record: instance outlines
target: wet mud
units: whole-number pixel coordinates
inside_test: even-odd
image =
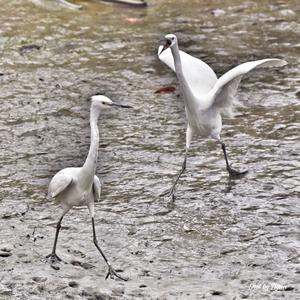
[[[37,5],[28,1],[1,1],[0,56],[0,101],[1,105],[0,128],[0,299],[295,299],[299,299],[299,207],[299,126],[299,1],[201,1],[148,1],[148,9],[139,10],[89,1],[73,1],[83,6],[80,12]],[[214,141],[195,138],[188,158],[187,169],[178,186],[175,203],[158,196],[170,186],[183,161],[185,130],[184,108],[177,89],[154,93],[165,87],[176,87],[175,75],[157,60],[158,39],[170,31],[177,34],[183,50],[206,61],[220,75],[236,65],[249,60],[271,57],[283,58],[289,62],[285,68],[258,71],[242,81],[238,95],[244,107],[238,108],[235,119],[224,119],[222,135],[228,147],[230,162],[238,169],[249,169],[249,174],[240,180],[229,180],[221,149]],[[82,165],[89,147],[89,96],[103,92],[114,100],[133,105],[134,110],[104,112],[99,120],[100,144],[97,174],[101,179],[103,187],[101,201],[96,204],[96,227],[99,243],[113,265],[129,281],[105,280],[106,266],[93,244],[91,222],[86,207],[73,209],[63,220],[57,251],[63,262],[52,266],[44,260],[51,250],[60,208],[46,197],[48,184],[52,176],[62,168]]]

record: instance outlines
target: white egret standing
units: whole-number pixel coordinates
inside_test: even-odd
[[[92,222],[93,240],[96,247],[102,256],[108,267],[108,271],[106,278],[112,278],[115,276],[123,280],[126,280],[116,273],[115,271],[99,246],[96,238],[94,219],[94,202],[100,199],[101,187],[99,178],[95,175],[97,163],[99,140],[99,134],[97,122],[101,110],[114,106],[130,108],[130,106],[115,103],[105,96],[101,95],[96,95],[91,97],[90,123],[91,131],[91,142],[89,151],[85,162],[82,167],[74,167],[66,168],[58,172],[52,179],[50,183],[48,192],[49,196],[55,198],[56,202],[60,203],[63,209],[62,214],[57,224],[52,253],[46,257],[53,263],[61,260],[56,253],[56,248],[58,236],[62,220],[66,213],[74,206],[80,206],[87,205],[88,207]]]
[[[174,195],[175,187],[180,177],[186,169],[187,156],[193,135],[196,133],[204,137],[211,137],[217,140],[221,144],[228,172],[230,176],[235,177],[245,174],[247,171],[240,172],[233,169],[229,164],[225,145],[220,138],[220,134],[222,126],[222,120],[221,115],[229,115],[232,111],[232,105],[239,83],[244,75],[255,68],[284,66],[286,61],[279,59],[271,58],[248,62],[242,64],[230,70],[218,79],[215,73],[206,63],[179,50],[177,37],[173,34],[169,34],[161,41],[164,44],[159,47],[158,52],[159,59],[169,66],[176,74],[184,101],[187,120],[188,121],[186,135],[186,148],[185,155],[182,167],[173,184],[170,190],[161,195],[170,195],[174,201]]]

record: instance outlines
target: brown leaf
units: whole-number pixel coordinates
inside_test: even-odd
[[[161,87],[154,92],[156,93],[172,93],[176,91],[176,87],[174,86],[165,86]]]

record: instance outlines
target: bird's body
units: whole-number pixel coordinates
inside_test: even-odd
[[[64,216],[72,207],[85,205],[88,207],[90,215],[92,219],[92,223],[94,243],[107,264],[109,268],[106,278],[115,276],[123,280],[125,280],[116,273],[100,248],[97,241],[96,237],[94,221],[94,202],[100,200],[101,188],[101,184],[99,178],[95,175],[97,163],[99,142],[99,134],[97,122],[101,110],[112,105],[124,107],[130,107],[128,106],[114,103],[105,96],[97,95],[92,97],[92,102],[90,115],[91,137],[91,142],[89,151],[86,160],[82,167],[68,167],[58,172],[52,179],[49,185],[48,194],[51,197],[62,206],[63,210],[61,217],[58,221],[52,253],[47,256],[53,263],[61,260],[56,254],[56,247],[59,231],[61,227],[61,222]]]
[[[171,68],[175,72],[179,82],[180,90],[184,100],[186,116],[188,121],[186,135],[186,152],[183,166],[170,191],[170,195],[174,198],[174,190],[176,185],[186,166],[187,153],[190,146],[193,135],[197,134],[203,137],[210,137],[216,140],[221,144],[229,174],[235,176],[244,174],[247,172],[239,172],[231,168],[228,162],[225,144],[221,140],[220,135],[222,127],[222,116],[232,116],[232,107],[234,103],[238,86],[243,76],[255,68],[284,66],[286,63],[284,60],[273,58],[254,61],[244,63],[230,70],[218,79],[213,70],[205,63],[199,59],[195,58],[180,50],[179,50],[177,38],[174,34],[165,35],[164,45],[159,47],[158,52],[159,59]]]
[[[53,178],[50,183],[49,188],[49,194],[51,197],[55,197],[55,201],[61,205],[66,210],[75,206],[84,206],[91,207],[96,200],[97,202],[100,198],[101,190],[101,184],[99,178],[95,175],[92,183],[90,183],[86,186],[81,186],[80,175],[81,167],[69,167],[71,168],[66,168],[58,172]],[[56,195],[57,187],[59,184],[60,186],[67,185],[61,192]]]
[[[221,131],[222,124],[222,120],[220,115],[217,111],[213,109],[203,110],[200,109],[193,112],[186,109],[186,114],[188,121],[189,119],[188,125],[193,133],[197,134],[203,137],[211,137],[213,136],[217,133]]]

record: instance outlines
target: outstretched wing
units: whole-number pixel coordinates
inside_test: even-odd
[[[243,76],[255,68],[278,67],[286,65],[287,63],[286,61],[279,59],[272,58],[270,59],[266,59],[248,62],[242,64],[230,70],[220,77],[213,88],[210,92],[210,97],[211,101],[209,104],[219,109],[222,113],[227,115],[230,114],[231,110],[232,103],[234,99],[240,82]]]
[[[53,177],[49,185],[48,192],[48,196],[51,197],[55,197],[65,190],[66,190],[69,185],[70,185],[72,181],[72,177],[71,176],[60,171]]]
[[[189,86],[192,90],[194,95],[199,97],[208,93],[213,87],[217,81],[217,77],[214,71],[206,63],[201,60],[190,55],[180,50],[180,55],[183,73],[187,82],[188,82]],[[174,63],[174,59],[170,48],[167,49],[160,54],[163,46],[158,47],[158,55],[159,59],[175,72],[176,72]]]
[[[93,182],[93,189],[94,201],[98,201],[100,200],[101,190],[101,183],[98,177],[95,174]]]

